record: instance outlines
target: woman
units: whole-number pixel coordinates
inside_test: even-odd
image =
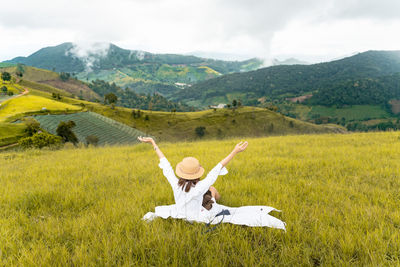
[[[165,219],[169,217],[185,219],[191,221],[204,222],[214,224],[221,222],[219,221],[250,226],[267,226],[281,229],[285,229],[285,223],[268,214],[271,211],[276,209],[266,206],[248,206],[237,208],[226,207],[215,202],[220,197],[218,191],[212,186],[219,175],[224,175],[228,173],[225,167],[233,158],[237,154],[245,150],[248,145],[248,141],[238,143],[230,154],[215,166],[207,175],[205,179],[200,180],[204,172],[204,168],[200,164],[198,160],[192,157],[184,158],[176,167],[176,173],[179,179],[175,175],[174,171],[172,167],[153,139],[149,137],[138,137],[139,141],[152,144],[154,149],[160,160],[159,166],[173,189],[175,204],[166,206],[159,206],[155,208],[155,213],[149,212],[145,215],[143,219],[148,220],[152,220],[157,217],[161,217]],[[223,216],[218,216],[222,211],[225,211]]]

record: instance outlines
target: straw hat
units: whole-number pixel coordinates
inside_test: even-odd
[[[185,157],[181,162],[177,164],[176,169],[176,175],[180,177],[189,180],[193,180],[199,178],[203,175],[204,171],[204,168],[202,167],[197,159],[193,157]]]

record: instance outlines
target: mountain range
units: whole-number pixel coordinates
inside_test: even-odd
[[[262,66],[263,61],[255,58],[243,61],[227,61],[203,58],[189,55],[167,54],[155,54],[143,51],[123,49],[113,44],[95,44],[89,48],[83,48],[73,43],[68,42],[56,46],[43,48],[27,57],[17,57],[5,62],[12,63],[21,63],[26,65],[58,72],[67,72],[83,81],[92,81],[98,79],[114,83],[124,88],[128,87],[139,93],[149,93],[158,92],[167,96],[179,90],[185,86],[189,86],[194,83],[230,73],[247,71],[256,69]]]
[[[241,99],[242,103],[249,105],[256,105],[265,100],[281,102],[288,98],[306,95],[312,95],[308,102],[315,104],[328,105],[375,104],[384,104],[393,99],[400,99],[400,81],[398,73],[400,73],[400,51],[369,51],[331,62],[308,65],[278,65],[247,72],[230,74],[197,83],[190,87],[180,91],[173,96],[175,100],[183,101],[199,107],[220,103],[230,103],[234,99]],[[336,100],[330,102],[327,98],[334,96]]]
[[[136,93],[152,94],[156,92],[180,105],[183,110],[192,109],[188,105],[197,109],[221,103],[229,104],[236,100],[243,105],[266,107],[275,106],[283,114],[308,121],[341,122],[342,126],[356,121],[372,119],[392,119],[400,113],[400,51],[370,51],[354,54],[344,58],[317,64],[307,64],[296,59],[276,60],[273,66],[261,68],[263,63],[260,59],[251,59],[244,61],[228,61],[209,59],[188,55],[162,54],[154,54],[142,51],[122,49],[112,44],[102,44],[87,50],[72,43],[65,43],[57,46],[44,48],[27,57],[18,57],[1,64],[19,63],[52,70],[71,73],[73,77],[81,80],[84,84],[61,84],[73,94],[82,96],[87,99],[101,99],[107,92],[108,88],[119,97],[124,106],[128,107],[138,102],[129,100],[132,94],[138,100]],[[38,82],[60,86],[58,81],[42,79]],[[105,84],[98,80],[107,81],[110,85]]]

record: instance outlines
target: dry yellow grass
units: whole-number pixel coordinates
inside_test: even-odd
[[[398,132],[361,134],[291,136],[250,139],[247,151],[238,155],[228,166],[228,175],[220,177],[215,185],[222,194],[221,204],[232,206],[268,204],[284,211],[273,215],[287,222],[287,232],[265,228],[250,228],[226,224],[207,234],[202,234],[206,227],[202,224],[192,224],[179,220],[156,220],[150,223],[142,222],[141,217],[156,206],[173,203],[173,195],[168,183],[157,166],[158,159],[149,145],[44,151],[9,152],[0,154],[0,265],[74,265],[82,266],[105,265],[121,265],[228,266],[329,265],[400,265],[400,199],[399,195],[400,143]],[[218,141],[206,141],[174,144],[164,143],[158,144],[174,167],[183,157],[191,155],[197,157],[206,170],[210,169],[229,152],[239,139]]]
[[[49,111],[68,111],[79,110],[82,108],[57,101],[42,97],[38,96],[30,95],[23,96],[8,100],[2,103],[0,110],[0,122],[5,121],[10,118],[16,115],[24,113],[35,112],[40,111],[44,108]]]

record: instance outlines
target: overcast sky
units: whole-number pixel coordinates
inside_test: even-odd
[[[51,46],[70,41],[79,43],[83,46],[95,42],[111,42],[123,48],[161,53],[179,53],[202,52],[215,55],[224,54],[234,59],[255,56],[269,60],[276,57],[282,59],[293,56],[311,62],[327,60],[369,50],[400,50],[400,0],[394,0],[195,0],[34,0],[19,0],[17,1],[5,1],[0,7],[0,61],[19,56],[26,56],[45,46]]]

